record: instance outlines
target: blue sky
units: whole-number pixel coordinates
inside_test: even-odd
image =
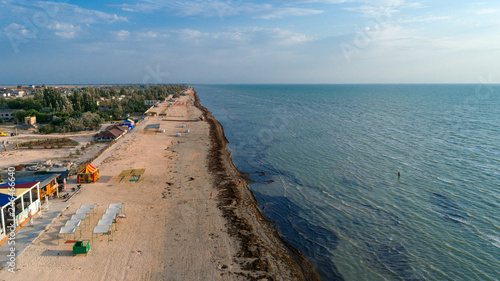
[[[435,1],[375,0],[371,1],[343,0],[299,0],[277,1],[211,0],[207,1],[189,0],[182,1],[164,0],[120,1],[44,1],[0,0],[0,84],[147,83],[407,83],[500,83],[500,1]]]

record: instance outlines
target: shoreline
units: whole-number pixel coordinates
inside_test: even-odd
[[[226,148],[229,143],[226,137],[222,125],[214,118],[209,110],[202,105],[196,91],[194,91],[194,106],[202,111],[204,117],[210,126],[210,135],[209,170],[214,176],[213,183],[218,189],[221,199],[218,205],[223,211],[223,217],[227,220],[229,227],[228,231],[231,236],[236,237],[241,241],[241,248],[238,255],[257,258],[254,262],[249,264],[246,269],[269,271],[269,265],[264,254],[260,252],[259,248],[263,248],[277,259],[275,266],[285,266],[296,280],[321,280],[315,269],[302,253],[290,244],[280,235],[278,230],[265,218],[258,207],[258,202],[254,194],[248,186],[247,173],[241,171],[235,166],[231,156],[231,152]],[[255,226],[267,233],[268,238],[273,245],[268,245],[263,241],[258,241],[252,230]],[[270,276],[259,276],[263,277],[274,277]],[[232,206],[236,208],[226,208]],[[249,222],[252,218],[254,222]]]

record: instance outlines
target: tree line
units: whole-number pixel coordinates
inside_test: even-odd
[[[162,100],[171,94],[176,95],[188,88],[184,85],[129,85],[123,86],[82,87],[73,89],[71,93],[67,94],[62,93],[57,89],[49,87],[37,90],[33,96],[13,99],[0,98],[0,108],[21,109],[13,114],[19,122],[23,122],[26,116],[35,116],[38,123],[45,124],[39,128],[39,133],[68,132],[73,132],[97,128],[105,121],[121,119],[130,114],[136,113],[141,114],[150,107],[145,104],[144,100]]]

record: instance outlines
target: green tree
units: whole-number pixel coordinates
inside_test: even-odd
[[[83,123],[84,127],[89,128],[97,128],[103,122],[103,118],[100,117],[98,113],[84,112],[81,118],[83,121]]]
[[[28,116],[28,113],[24,110],[20,110],[15,112],[14,113],[15,118],[19,121],[17,122],[24,122],[24,118]]]
[[[86,128],[85,127],[81,118],[67,118],[62,125],[61,130],[63,132],[75,132],[82,131]]]
[[[56,128],[52,125],[50,124],[42,126],[38,130],[38,132],[42,134],[47,134],[56,132]]]

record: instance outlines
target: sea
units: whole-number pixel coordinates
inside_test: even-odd
[[[251,174],[252,181],[250,185],[264,214],[291,245],[301,251],[317,270],[323,280],[454,280],[500,280],[500,85],[482,84],[425,85],[421,84],[364,85],[193,85],[203,104],[223,126],[236,168]]]

